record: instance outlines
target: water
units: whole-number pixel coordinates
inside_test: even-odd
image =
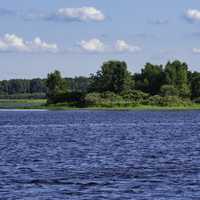
[[[196,111],[170,112],[156,112],[144,111],[136,112],[98,111],[68,111],[64,112],[32,111],[0,111],[0,200],[62,200],[66,199],[73,200],[124,200],[128,199],[135,200],[195,200],[200,198],[200,112]]]

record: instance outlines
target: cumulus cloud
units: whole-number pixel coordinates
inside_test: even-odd
[[[115,44],[115,50],[119,52],[137,52],[141,50],[141,49],[140,47],[131,45],[126,42],[127,41],[121,40],[117,40]]]
[[[55,44],[51,44],[41,40],[39,37],[36,38],[32,41],[26,41],[22,38],[14,34],[5,34],[4,37],[0,38],[0,51],[7,52],[50,52],[54,53],[58,52],[58,46]]]
[[[102,11],[94,7],[90,7],[84,6],[83,7],[73,8],[61,8],[54,12],[50,13],[46,12],[34,11],[25,12],[21,11],[15,11],[11,10],[3,9],[0,8],[0,15],[8,15],[17,17],[21,18],[25,20],[39,20],[56,21],[60,21],[71,22],[76,21],[83,22],[90,21],[94,21],[98,22],[103,21],[107,18],[106,17]]]
[[[52,17],[55,17],[57,19],[67,20],[76,21],[101,21],[105,20],[105,15],[99,10],[94,7],[82,7],[80,8],[63,8],[59,9],[55,15],[52,15]]]
[[[95,38],[87,41],[83,40],[79,43],[79,45],[83,51],[89,52],[104,53],[119,53],[130,52],[132,53],[140,51],[141,49],[140,47],[131,45],[126,42],[127,41],[121,40],[117,40],[114,45],[107,45],[100,40],[96,38]]]
[[[34,51],[34,50],[37,51],[45,51],[52,52],[56,52],[58,51],[58,47],[57,44],[53,43],[48,43],[44,41],[43,41],[38,37],[37,37],[31,42],[29,42],[27,43],[31,50]]]
[[[21,38],[13,34],[5,34],[5,36],[4,37],[0,39],[0,50],[3,51],[9,51],[13,50],[18,51],[28,51],[29,49],[27,45],[26,45],[24,40]]]
[[[105,44],[98,39],[96,38],[92,38],[94,39],[90,39],[89,41],[82,40],[80,43],[80,47],[84,50],[90,52],[105,52],[106,48]]]
[[[195,21],[200,21],[200,10],[194,9],[188,9],[185,13],[185,15],[186,19],[187,19],[194,22]]]

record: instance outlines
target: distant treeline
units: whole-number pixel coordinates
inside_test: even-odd
[[[18,79],[4,80],[0,81],[0,99],[37,99],[46,98],[47,87],[46,84],[46,79],[43,79],[37,78],[35,79]],[[69,91],[73,91],[86,92],[89,84],[89,78],[80,76],[81,77],[69,78],[65,78],[66,82],[67,82],[68,88]]]
[[[61,73],[58,71],[53,72],[48,75],[46,79],[36,79],[28,80],[14,79],[7,81],[0,81],[0,98],[47,98],[49,103],[72,102],[72,103],[77,102],[83,104],[95,105],[126,104],[134,105],[137,104],[165,105],[176,104],[174,105],[193,102],[200,103],[200,73],[189,70],[188,66],[186,63],[176,60],[175,61],[166,63],[165,65],[156,65],[148,63],[142,68],[140,73],[132,74],[128,69],[126,62],[120,61],[110,61],[103,63],[99,71],[87,77],[62,78]]]

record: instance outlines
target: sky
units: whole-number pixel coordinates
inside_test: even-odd
[[[0,79],[45,77],[50,72],[56,69],[61,71],[64,77],[87,76],[91,73],[95,73],[99,69],[103,62],[110,60],[122,60],[126,61],[131,72],[139,72],[146,62],[150,62],[156,64],[164,64],[168,61],[178,59],[188,63],[190,70],[200,70],[200,1],[194,0],[170,0],[166,1],[156,0],[149,1],[145,0],[41,0],[1,0],[0,13]]]

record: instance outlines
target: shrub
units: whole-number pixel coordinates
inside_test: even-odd
[[[17,93],[15,94],[9,94],[11,95],[7,94],[2,94],[0,95],[0,99],[44,99],[46,98],[46,94],[44,93]]]
[[[164,96],[164,97],[157,95],[153,96],[152,96],[147,100],[147,104],[149,105],[158,106],[164,106],[168,107],[175,106],[183,106],[190,105],[191,103],[191,101],[189,101],[183,100],[176,96]]]
[[[183,103],[181,99],[176,96],[165,96],[167,97],[163,97],[161,103],[162,106],[179,106],[183,105]]]
[[[188,102],[181,100],[179,97],[175,96],[165,96],[167,97],[163,97],[161,102],[161,106],[170,106],[168,107],[173,106],[184,106],[188,104]]]
[[[178,96],[179,94],[178,90],[172,85],[164,85],[162,86],[160,92],[161,90],[161,95],[164,96]]]
[[[156,106],[158,106],[162,104],[162,99],[164,98],[158,95],[153,95],[155,96],[150,96],[146,102],[146,104]]]
[[[199,104],[200,104],[200,97],[199,97],[195,99],[194,98],[193,102]]]
[[[123,101],[123,98],[119,95],[116,94],[112,92],[106,91],[108,92],[105,92],[101,94],[101,98],[105,101],[112,103]]]
[[[88,93],[85,97],[85,101],[86,105],[96,105],[101,103],[101,94],[99,93],[94,93],[96,92],[92,93]]]
[[[85,102],[85,95],[83,93],[77,92],[70,92],[66,93],[61,93],[54,95],[52,95],[50,99],[49,98],[47,103],[50,104],[65,103],[65,102],[70,104],[71,105],[83,105]]]
[[[123,101],[122,97],[112,92],[106,92],[102,93],[88,93],[85,97],[85,101],[86,105],[90,105],[90,106],[94,105],[98,106],[111,107],[115,105],[118,106],[116,105],[121,105],[121,104]]]
[[[185,84],[183,85],[182,86],[179,90],[179,93],[180,97],[185,98],[190,98],[191,96],[191,92],[189,87],[187,87],[189,86]]]
[[[131,90],[129,91],[124,92],[120,95],[122,95],[123,99],[127,101],[141,103],[148,98],[149,94],[143,92],[139,90]]]

